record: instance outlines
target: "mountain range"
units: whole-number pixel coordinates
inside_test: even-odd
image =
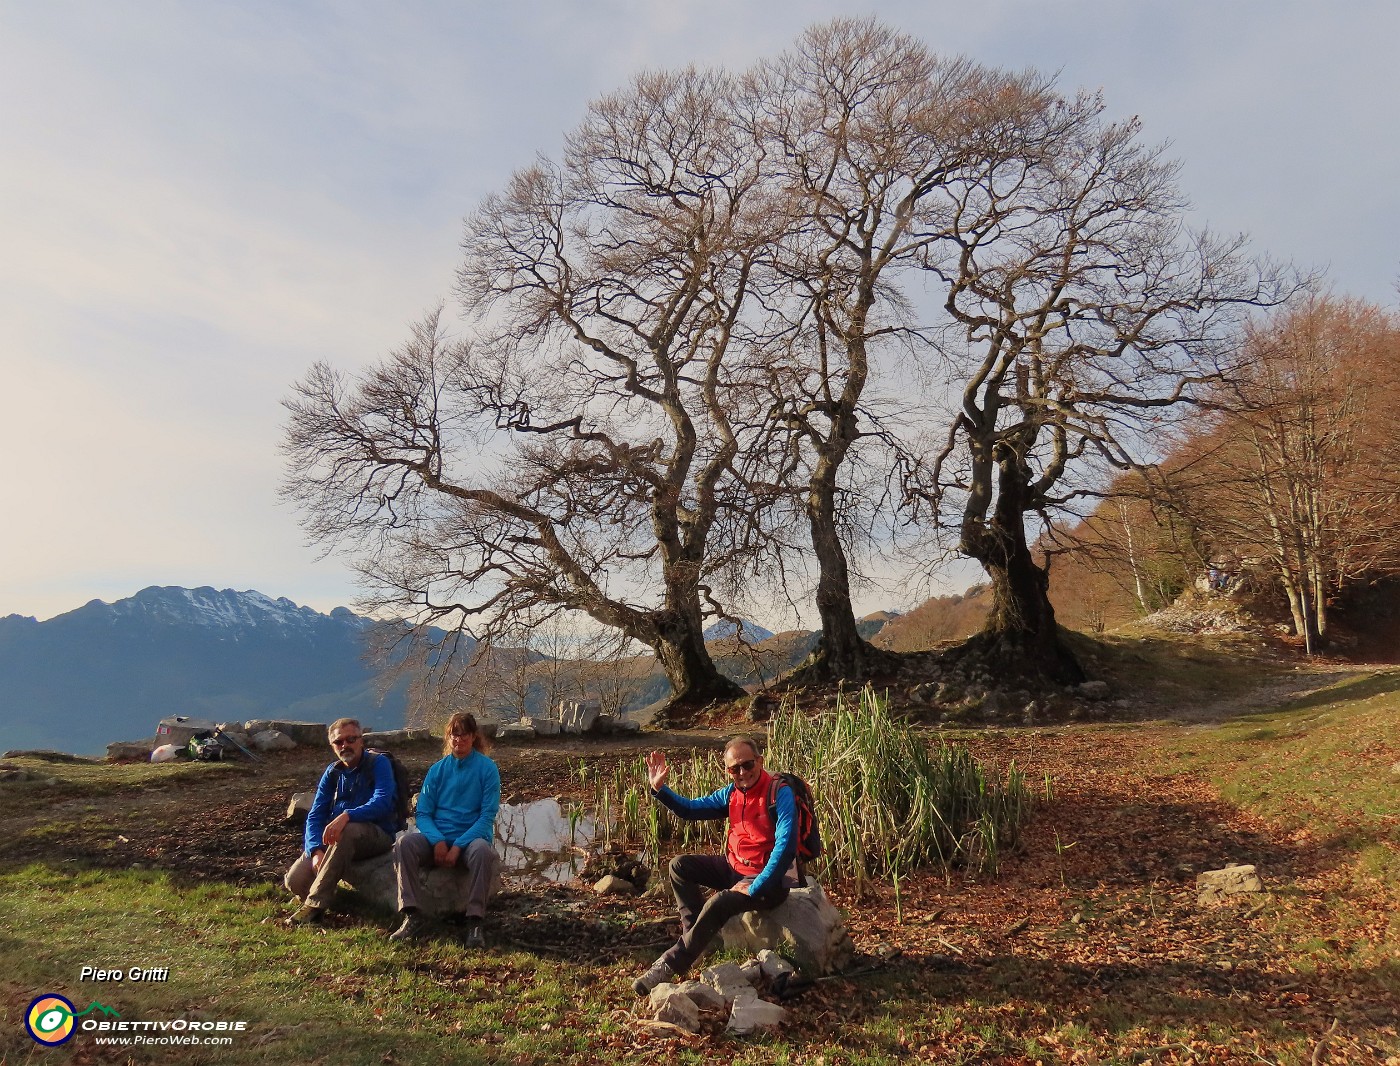
[[[43,622],[21,614],[0,618],[0,750],[45,748],[99,755],[110,741],[150,737],[161,719],[174,714],[231,722],[261,717],[322,721],[353,715],[372,728],[401,727],[410,713],[407,681],[383,690],[369,657],[370,639],[382,624],[339,606],[328,614],[254,591],[152,586],[113,604],[98,600]],[[494,691],[481,693],[480,709],[503,717],[544,712],[555,689],[544,678],[578,674],[571,688],[585,687],[624,710],[637,710],[666,697],[671,689],[650,652],[618,660],[601,673],[585,664],[567,663],[562,672],[530,655],[528,691],[521,700],[493,690],[502,683],[483,674],[476,683]],[[753,622],[721,620],[705,631],[719,668],[746,686],[769,681],[792,668],[815,647],[819,634],[795,630],[775,635]],[[894,616],[883,612],[861,621],[862,634],[869,638]]]
[[[161,717],[180,714],[223,721],[267,717],[323,721],[351,714],[378,728],[393,728],[404,723],[405,699],[402,685],[379,697],[375,671],[366,661],[367,637],[378,623],[340,607],[327,614],[258,592],[153,586],[111,604],[98,600],[43,622],[20,614],[0,618],[0,749],[53,748],[83,754],[100,754],[111,740],[150,737]]]

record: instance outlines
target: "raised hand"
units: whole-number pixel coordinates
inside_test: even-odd
[[[653,751],[646,758],[645,763],[649,782],[653,790],[658,790],[663,787],[668,777],[669,770],[664,753],[657,751]]]

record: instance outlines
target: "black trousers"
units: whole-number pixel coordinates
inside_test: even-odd
[[[683,931],[679,941],[662,956],[675,974],[684,974],[729,920],[739,914],[753,910],[768,910],[782,904],[791,890],[781,877],[773,880],[756,896],[732,890],[745,877],[734,870],[722,855],[679,855],[670,863],[669,876],[678,907]],[[707,888],[716,890],[706,900],[703,890]]]

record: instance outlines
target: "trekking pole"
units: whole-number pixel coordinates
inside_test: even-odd
[[[262,761],[261,757],[256,755],[250,750],[239,742],[232,736],[221,729],[215,729],[214,736],[222,741],[226,740],[253,761],[258,762]]]

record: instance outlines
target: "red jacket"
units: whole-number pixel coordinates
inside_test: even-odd
[[[727,837],[727,859],[734,869],[747,877],[753,877],[762,871],[770,856],[775,843],[776,829],[769,814],[767,802],[772,776],[764,769],[755,784],[746,792],[733,787],[729,800],[729,827]]]

